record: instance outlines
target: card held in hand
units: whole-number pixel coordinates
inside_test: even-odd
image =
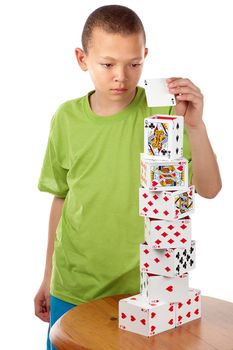
[[[147,103],[148,107],[154,107],[171,106],[175,106],[176,104],[176,100],[174,95],[169,93],[169,92],[165,78],[161,78],[157,79],[146,79],[144,80],[144,84],[146,95]]]

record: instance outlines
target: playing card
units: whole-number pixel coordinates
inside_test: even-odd
[[[158,114],[144,119],[144,151],[145,155],[148,159],[173,160],[182,158],[183,154],[183,138],[184,120],[183,116],[159,115]]]
[[[150,191],[144,188],[139,188],[139,215],[141,216],[153,218],[157,219],[174,220],[185,217],[190,214],[194,211],[194,195],[195,189],[193,184],[187,188],[183,190],[175,191],[168,191],[160,192]]]
[[[160,301],[168,302],[169,303],[174,302],[178,302],[186,298],[187,298],[189,289],[188,282],[188,275],[187,273],[180,276],[172,277],[167,277],[151,274],[145,272],[141,272],[141,278],[140,291],[141,295],[145,297],[149,303],[154,303]]]
[[[119,301],[119,328],[139,334],[146,336],[152,336],[175,327],[175,306],[169,303],[161,302],[150,304],[140,295],[136,295],[131,297],[126,298]]]
[[[201,317],[201,294],[200,290],[196,289],[189,289],[188,295],[184,298],[183,298],[177,303],[175,303],[176,325],[176,327]]]
[[[149,107],[170,106],[175,106],[176,104],[176,100],[174,95],[169,93],[169,92],[165,78],[160,78],[158,79],[145,79],[144,81],[144,85],[146,94],[147,104]]]
[[[146,155],[143,152],[141,155],[140,170],[140,177],[141,185],[145,188],[155,191],[174,190],[179,190],[183,189],[188,186],[188,161],[184,158],[177,160],[169,161],[153,159],[148,159]]]
[[[151,249],[146,243],[140,244],[140,271],[142,271],[163,276],[173,277],[181,275],[195,268],[196,254],[195,240],[191,240],[191,245],[187,248],[161,249]]]
[[[159,249],[182,248],[187,248],[191,243],[191,217],[185,217],[185,218],[172,221],[155,219],[145,217],[144,222],[144,234],[145,240],[151,249]]]

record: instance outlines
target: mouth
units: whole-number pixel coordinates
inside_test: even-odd
[[[128,90],[125,88],[114,88],[116,89],[111,89],[111,91],[115,93],[120,93],[118,94],[126,92]]]

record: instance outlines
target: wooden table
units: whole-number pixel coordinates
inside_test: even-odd
[[[146,337],[122,330],[118,328],[118,300],[130,295],[119,295],[98,300],[78,306],[68,312],[59,319],[54,325],[51,330],[50,337],[52,342],[59,350],[148,350],[152,349],[159,350],[233,350],[233,303],[209,297],[202,296],[202,318],[183,325],[177,328],[159,334],[151,337]]]

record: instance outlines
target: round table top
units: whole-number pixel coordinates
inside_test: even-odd
[[[50,337],[53,344],[60,350],[143,350],[141,349],[171,350],[233,350],[233,303],[209,297],[202,296],[202,318],[173,329],[151,337],[147,337],[130,332],[122,330],[118,328],[118,301],[130,295],[118,295],[97,300],[75,307],[62,316],[54,325],[51,329]]]

